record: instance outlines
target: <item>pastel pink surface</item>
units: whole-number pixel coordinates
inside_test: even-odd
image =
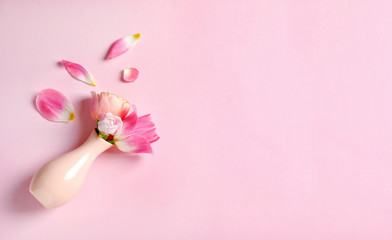
[[[392,221],[392,148],[390,143],[392,136],[392,62],[391,1],[347,0],[315,1],[262,0],[226,1],[68,1],[64,3],[49,1],[5,1],[0,2],[0,59],[2,126],[0,166],[3,181],[0,181],[0,231],[2,239],[171,239],[275,239],[279,240],[294,239],[368,239],[389,240],[392,236],[390,225]],[[94,91],[103,90],[116,93],[137,105],[140,116],[151,113],[161,139],[152,144],[154,155],[130,156],[115,149],[105,152],[94,162],[78,195],[65,206],[48,212],[28,193],[28,185],[34,172],[48,161],[76,147],[84,141],[96,124],[89,114],[90,92]],[[47,88],[59,89],[74,104],[76,118],[68,124],[56,124],[43,119],[34,106],[34,99],[39,91]],[[83,84],[64,75],[64,69],[57,65],[58,59],[73,59],[86,65],[97,79],[98,87]],[[130,52],[109,61],[104,60],[109,45],[120,36],[126,36],[140,31],[143,38]],[[144,78],[127,85],[119,79],[119,72],[126,66],[137,66]]]

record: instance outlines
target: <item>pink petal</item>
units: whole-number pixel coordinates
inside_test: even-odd
[[[123,71],[122,80],[125,82],[133,82],[138,78],[139,72],[136,68],[125,68]]]
[[[124,119],[123,120],[123,127],[118,131],[116,135],[116,139],[122,139],[127,137],[128,136],[132,135],[132,131],[135,127],[137,123],[138,118],[136,113],[136,109],[135,105],[132,105],[132,110],[134,111],[130,111],[129,115]]]
[[[84,67],[76,63],[71,62],[64,60],[62,60],[61,63],[65,68],[70,75],[76,79],[77,79],[84,82],[94,86],[96,86],[96,84],[93,77],[92,76]]]
[[[92,99],[90,110],[91,115],[93,119],[98,120],[105,114],[109,112],[116,116],[119,116],[123,120],[130,112],[134,111],[128,101],[114,94],[106,92],[101,92],[97,93],[93,91],[92,93],[91,91]]]
[[[156,134],[155,125],[151,120],[150,115],[146,115],[138,118],[135,111],[132,111],[123,121],[123,128],[118,131],[115,136],[115,144],[120,150],[125,152],[140,153],[152,153],[151,143],[159,139],[158,135]]]
[[[137,123],[137,124],[133,130],[132,129],[132,133],[136,135],[140,135],[144,137],[151,143],[156,141],[160,138],[159,137],[156,132],[155,124],[151,121],[151,115],[149,114],[143,116],[138,118]]]
[[[100,93],[99,95],[98,93],[98,109],[97,113],[98,119],[101,119],[102,116],[109,112],[111,112],[112,114],[111,108],[110,101],[106,94],[104,94]]]
[[[75,115],[73,106],[71,102],[61,93],[53,89],[46,89],[39,92],[39,93],[36,99],[36,106],[38,110],[44,118],[50,121],[61,122],[67,122],[73,120]]]
[[[106,104],[106,101],[108,101],[109,109],[108,111],[112,113],[114,115],[118,116],[122,119],[124,119],[128,114],[130,110],[131,106],[129,102],[115,94],[112,94],[103,92],[99,95],[99,99]]]
[[[95,91],[91,91],[92,103],[91,101],[90,109],[90,113],[92,118],[96,120],[99,120],[100,118],[100,116],[98,116],[98,96],[96,92]]]
[[[112,44],[107,54],[105,59],[111,59],[118,56],[123,54],[134,47],[134,46],[138,41],[140,38],[140,33],[130,36],[124,37],[117,40]]]
[[[115,142],[116,146],[122,151],[126,152],[139,153],[152,153],[152,149],[148,140],[145,138],[141,136],[137,135],[131,135],[133,136],[128,136],[125,138]]]

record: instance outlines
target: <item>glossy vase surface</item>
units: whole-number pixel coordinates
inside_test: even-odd
[[[29,191],[45,208],[49,209],[58,207],[66,203],[76,195],[81,187],[92,163],[99,154],[112,147],[112,144],[99,137],[95,130],[94,130],[86,141],[81,145],[75,149],[47,163],[41,168],[40,168],[31,181]]]

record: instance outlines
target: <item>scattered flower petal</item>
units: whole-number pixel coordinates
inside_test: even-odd
[[[134,47],[134,46],[138,41],[140,38],[140,33],[130,36],[124,37],[117,40],[112,44],[107,54],[105,59],[108,60],[123,54]]]
[[[75,115],[74,109],[72,103],[60,92],[53,89],[47,89],[40,91],[36,99],[36,106],[38,110],[44,118],[50,121],[61,122],[66,122],[70,121],[74,119]]]
[[[82,66],[76,63],[71,62],[64,60],[62,60],[61,63],[65,68],[70,75],[76,79],[77,79],[91,85],[96,86],[96,84],[92,75]]]
[[[133,82],[138,78],[139,72],[136,68],[125,68],[123,71],[122,80],[125,82]]]

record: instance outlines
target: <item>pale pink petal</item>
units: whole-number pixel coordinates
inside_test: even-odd
[[[133,82],[138,78],[139,72],[136,68],[125,68],[123,71],[122,80],[125,82]]]
[[[36,106],[38,110],[44,118],[50,121],[61,122],[67,122],[73,120],[75,115],[73,106],[71,102],[61,93],[53,89],[46,89],[39,92],[39,93],[36,99]]]
[[[77,79],[91,85],[96,86],[96,84],[93,77],[92,76],[84,67],[76,63],[71,62],[64,60],[62,60],[61,63],[65,68],[70,75],[76,79]]]
[[[95,120],[99,120],[100,118],[100,116],[98,116],[98,96],[96,92],[94,91],[91,92],[92,99],[91,106],[90,104],[90,109],[91,117]]]
[[[101,94],[103,100],[108,101],[109,103],[109,107],[110,107],[109,111],[114,115],[121,117],[121,119],[124,119],[128,113],[128,112],[130,108],[130,104],[125,100],[118,96],[114,94],[110,94],[106,95],[107,94]]]
[[[115,115],[111,110],[110,100],[109,99],[106,95],[105,93],[100,93],[98,96],[98,110],[97,115],[100,120],[102,116],[109,112]]]
[[[123,54],[132,48],[133,48],[140,38],[140,33],[130,36],[124,37],[115,41],[111,46],[107,54],[105,59],[111,59],[118,56]]]
[[[102,116],[106,114],[106,113],[110,113],[123,119],[131,112],[136,110],[129,104],[129,102],[114,94],[106,92],[101,92],[97,93],[95,92],[91,92],[92,98],[91,106],[90,107],[90,111],[92,118],[96,120],[100,120]]]
[[[137,135],[130,135],[132,136],[127,136],[126,138],[116,141],[115,144],[118,148],[120,150],[125,152],[140,153],[152,153],[152,149],[148,140],[145,138],[141,136]]]
[[[118,112],[118,116],[119,116],[123,119],[130,113],[133,111],[132,106],[135,106],[133,105],[131,106],[128,102],[125,103],[124,104],[123,102],[122,107],[119,113]]]

